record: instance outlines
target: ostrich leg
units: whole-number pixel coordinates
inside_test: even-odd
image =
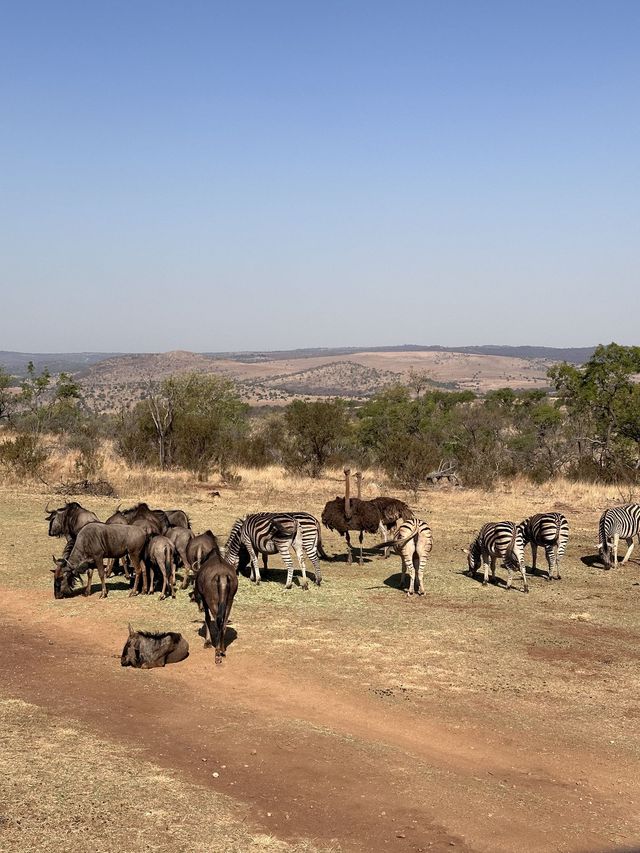
[[[362,566],[363,564],[363,534],[364,536],[363,530],[360,530],[359,537],[359,565]]]
[[[347,546],[347,563],[351,565],[353,561],[352,550],[349,531],[345,531],[345,538]]]

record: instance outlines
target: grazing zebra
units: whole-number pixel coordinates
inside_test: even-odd
[[[503,558],[505,567],[508,572],[507,589],[511,589],[513,569],[519,570],[522,576],[524,585],[524,592],[529,592],[524,561],[524,535],[521,526],[508,521],[487,523],[483,526],[475,540],[471,544],[469,549],[462,549],[468,556],[469,573],[473,577],[482,566],[484,573],[483,585],[487,585],[490,563],[492,579],[495,578],[496,561],[498,557]]]
[[[411,597],[414,593],[415,583],[417,579],[417,595],[424,595],[423,572],[426,565],[427,558],[432,549],[433,542],[431,529],[426,522],[414,517],[415,518],[403,522],[396,531],[390,543],[401,557],[402,561],[402,570],[401,587],[405,582],[405,574],[408,574],[408,582],[407,595]]]
[[[612,563],[616,566],[618,557],[618,544],[620,539],[624,539],[628,547],[621,564],[627,563],[634,548],[633,537],[640,534],[640,504],[630,504],[608,509],[604,511],[600,518],[599,525],[599,550],[601,551],[605,569],[610,570]]]
[[[288,571],[286,585],[286,589],[291,589],[294,568],[288,548],[293,547],[303,576],[302,589],[308,589],[304,556],[305,552],[313,565],[315,573],[315,584],[320,585],[322,576],[318,560],[318,548],[320,540],[318,520],[306,513],[294,514],[261,512],[237,519],[233,526],[225,548],[225,559],[238,569],[241,547],[244,546],[248,552],[251,565],[251,579],[259,584],[261,580],[257,557],[258,553],[266,555],[279,553]]]
[[[533,515],[524,520],[520,525],[523,530],[525,545],[530,543],[532,551],[532,571],[536,570],[537,547],[540,546],[544,548],[548,566],[547,580],[552,580],[554,567],[556,579],[561,579],[559,571],[559,564],[565,552],[569,534],[569,527],[567,519],[563,514],[555,512],[547,512]]]

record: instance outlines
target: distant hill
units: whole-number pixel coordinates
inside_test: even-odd
[[[554,362],[566,361],[575,364],[582,364],[590,358],[596,347],[570,348],[558,348],[538,346],[508,346],[492,345],[449,347],[434,345],[424,345],[406,344],[397,346],[371,347],[312,348],[278,351],[216,352],[203,353],[211,358],[238,361],[247,363],[295,359],[301,359],[325,356],[341,356],[361,353],[390,352],[438,352],[461,353],[531,359],[542,359]]]
[[[91,352],[69,353],[27,353],[8,351],[0,351],[0,366],[10,374],[21,376],[26,374],[27,365],[32,361],[37,372],[41,372],[46,366],[53,375],[61,372],[76,373],[104,360],[122,354],[114,353],[97,353]]]

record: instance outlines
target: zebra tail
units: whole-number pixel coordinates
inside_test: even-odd
[[[318,556],[322,559],[328,561],[332,559],[327,553],[324,548],[323,544],[320,530],[320,526],[318,524],[318,537],[317,546]]]

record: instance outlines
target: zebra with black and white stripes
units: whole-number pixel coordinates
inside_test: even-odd
[[[315,517],[307,513],[284,513],[260,512],[237,519],[233,526],[225,547],[225,559],[237,569],[239,565],[241,546],[245,547],[248,553],[251,567],[251,579],[259,584],[261,580],[258,564],[258,554],[266,556],[279,553],[287,569],[286,589],[290,589],[292,585],[294,567],[290,554],[290,547],[295,551],[303,578],[302,589],[308,589],[308,584],[304,559],[305,554],[309,557],[315,572],[315,583],[320,586],[322,579],[317,550],[321,547],[319,522]]]
[[[565,552],[569,534],[569,527],[567,519],[562,513],[554,512],[546,512],[533,515],[525,519],[521,524],[524,533],[525,545],[530,543],[532,551],[532,570],[536,571],[537,546],[544,548],[548,566],[547,580],[552,580],[554,576],[554,569],[556,579],[561,579],[559,571],[559,564]]]
[[[390,543],[401,558],[402,566],[401,587],[405,581],[405,575],[408,575],[408,586],[406,592],[408,596],[412,596],[417,582],[417,595],[424,595],[423,573],[427,562],[427,558],[433,548],[433,539],[431,529],[425,521],[414,517],[403,522],[397,529]]]
[[[598,547],[602,555],[605,569],[610,570],[612,565],[617,565],[618,555],[618,544],[620,539],[624,539],[628,547],[621,564],[626,563],[629,559],[634,547],[633,537],[638,535],[640,541],[640,504],[628,504],[604,510],[599,520],[599,542]]]
[[[495,578],[496,560],[501,557],[508,572],[507,589],[511,588],[513,570],[519,570],[522,576],[524,585],[524,592],[529,592],[524,559],[524,534],[520,525],[507,521],[491,522],[484,525],[468,549],[463,549],[468,558],[469,573],[473,577],[482,567],[484,572],[483,585],[488,585],[489,565],[491,569],[492,580]]]

